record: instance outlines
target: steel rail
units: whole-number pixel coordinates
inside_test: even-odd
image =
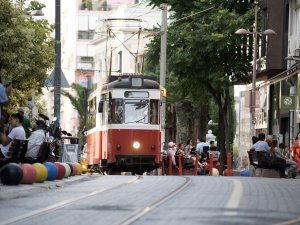
[[[142,217],[153,209],[157,207],[163,203],[170,199],[177,194],[182,191],[191,184],[191,179],[188,177],[181,177],[185,179],[185,182],[180,186],[173,191],[169,193],[163,197],[159,199],[153,203],[141,209],[137,210],[129,215],[128,217],[119,223],[116,224],[120,225],[127,225],[131,224]]]
[[[0,225],[6,225],[11,224],[32,218],[59,209],[69,205],[75,202],[77,202],[83,199],[89,198],[102,193],[106,191],[109,191],[114,190],[119,188],[133,183],[141,179],[143,177],[141,176],[137,176],[131,180],[125,183],[123,183],[113,187],[101,189],[79,197],[73,198],[66,200],[60,202],[41,209],[32,211],[28,213],[26,213],[4,221],[0,221]]]

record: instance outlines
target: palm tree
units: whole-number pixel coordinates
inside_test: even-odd
[[[84,129],[86,125],[87,119],[87,112],[88,96],[88,92],[87,88],[84,87],[79,84],[75,83],[73,83],[72,82],[71,87],[74,91],[75,89],[76,95],[73,95],[68,92],[64,91],[62,91],[62,95],[63,95],[69,98],[70,101],[73,106],[77,111],[79,115],[79,129],[80,131]]]

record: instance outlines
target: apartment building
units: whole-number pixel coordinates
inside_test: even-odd
[[[144,28],[154,24],[160,23],[160,10],[154,10],[150,7],[147,7],[148,1],[144,0],[87,0],[65,1],[61,0],[61,66],[63,74],[67,82],[62,81],[62,90],[70,92],[74,92],[71,88],[67,88],[67,84],[78,83],[88,88],[92,88],[92,84],[96,85],[103,77],[107,76],[107,66],[104,62],[108,63],[112,57],[111,65],[113,66],[111,71],[116,70],[117,65],[123,67],[123,71],[132,73],[136,71],[136,66],[139,62],[141,67],[143,51],[146,43],[145,36],[141,36],[141,33],[145,34]],[[111,18],[119,19],[124,21],[137,20],[140,25],[136,24],[134,25],[140,32],[139,43],[136,37],[132,38],[129,42],[129,46],[117,48],[109,57],[101,50],[105,44],[101,42],[102,38],[106,39],[107,35],[107,22],[112,20]],[[79,121],[77,112],[70,103],[69,99],[61,95],[61,105],[60,122],[62,129],[66,130],[74,135],[78,134]],[[54,117],[54,103],[53,88],[49,87],[44,90],[43,102],[51,119]],[[44,12],[51,23],[55,23],[55,1],[40,0],[47,6]],[[126,48],[131,49],[131,53],[135,54],[136,58],[131,62],[128,56],[125,52]],[[116,35],[124,42],[124,37],[131,32],[125,30],[123,37]],[[115,26],[122,26],[118,23],[113,23],[114,29],[119,29]],[[119,55],[122,55],[122,65],[120,61]],[[152,18],[155,18],[154,22],[148,21]],[[157,14],[151,15],[151,10]],[[111,46],[110,51],[114,48]],[[126,26],[122,28],[126,30]],[[108,40],[112,43],[112,39]]]
[[[289,5],[288,1],[278,1],[262,0],[259,5],[259,9],[257,13],[258,20],[257,31],[262,32],[268,29],[274,30],[277,35],[258,35],[257,55],[256,68],[257,74],[256,78],[255,117],[255,130],[256,134],[263,132],[268,136],[271,136],[288,145],[290,136],[289,125],[289,111],[283,107],[280,103],[282,96],[288,91],[288,87],[286,81],[277,77],[287,70],[287,63],[286,59],[288,52],[288,35],[289,13]],[[235,143],[239,147],[240,151],[246,152],[252,144],[251,139],[250,125],[251,119],[250,109],[252,104],[251,99],[251,94],[252,84],[237,88],[235,102],[238,116]],[[250,73],[250,80],[252,80],[252,73]]]

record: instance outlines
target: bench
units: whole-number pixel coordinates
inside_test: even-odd
[[[2,166],[8,163],[19,163],[24,161],[26,152],[27,150],[28,140],[21,140],[15,139],[13,140],[12,141],[11,146],[10,146],[8,155],[12,157],[4,159],[1,159],[0,164],[0,166]]]
[[[280,178],[280,175],[278,170],[273,169],[265,167],[263,167],[259,164],[259,160],[260,162],[263,156],[264,158],[263,154],[260,154],[263,152],[254,151],[256,150],[252,148],[248,151],[249,161],[250,165],[252,166],[252,177],[263,177],[276,178]]]
[[[184,163],[183,157],[181,155],[182,169],[182,175],[195,175],[195,165],[190,163]],[[169,163],[170,157],[167,155],[162,155],[162,163],[164,174],[162,175],[169,175]],[[179,169],[173,166],[172,170],[172,174],[170,175],[179,175]],[[179,166],[179,155],[176,155],[175,158],[177,166]]]

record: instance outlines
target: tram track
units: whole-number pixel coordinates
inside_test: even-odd
[[[181,177],[186,180],[185,181],[185,182],[178,187],[173,191],[162,197],[149,205],[144,207],[141,209],[137,210],[129,215],[128,217],[119,223],[116,223],[116,225],[129,225],[136,221],[148,213],[153,209],[157,207],[173,197],[180,192],[190,185],[191,181],[192,180],[188,177]]]
[[[29,224],[28,222],[36,220],[39,217],[47,215],[52,213],[56,213],[56,211],[63,210],[71,206],[75,205],[83,201],[89,201],[89,199],[94,198],[102,194],[112,193],[121,189],[126,188],[126,186],[133,184],[137,184],[143,181],[143,176],[136,176],[131,179],[125,183],[119,184],[115,186],[111,187],[102,188],[95,191],[92,191],[83,195],[76,197],[69,198],[47,206],[47,207],[42,208],[18,215],[12,218],[0,221],[0,225],[17,224]],[[159,206],[179,193],[189,186],[192,180],[188,177],[182,177],[179,179],[185,179],[179,183],[158,198],[151,201],[142,205],[138,208],[128,211],[124,217],[116,219],[112,224],[119,225],[128,225],[133,223],[142,217],[153,209]]]
[[[94,179],[89,181],[67,186],[63,188],[35,194],[22,195],[9,199],[3,199],[1,203],[0,214],[1,219],[0,224],[28,225],[33,224],[49,225],[54,224],[90,224],[97,223],[113,225],[154,224],[152,223],[163,224],[171,223],[175,225],[184,223],[195,224],[205,224],[209,223],[218,224],[275,224],[286,225],[299,224],[298,212],[299,204],[294,197],[298,190],[299,181],[295,180],[290,181],[277,179],[269,179],[213,177],[145,176],[101,176],[100,179]],[[284,195],[280,199],[280,194]]]
[[[137,182],[142,179],[142,176],[137,176],[131,180],[125,183],[120,184],[116,186],[108,188],[104,188],[81,196],[62,201],[58,203],[45,207],[41,209],[32,211],[28,213],[23,214],[7,220],[1,221],[0,220],[0,225],[6,225],[13,224],[35,217],[60,209],[80,201],[80,200],[90,198],[105,192],[115,190],[130,184]]]

